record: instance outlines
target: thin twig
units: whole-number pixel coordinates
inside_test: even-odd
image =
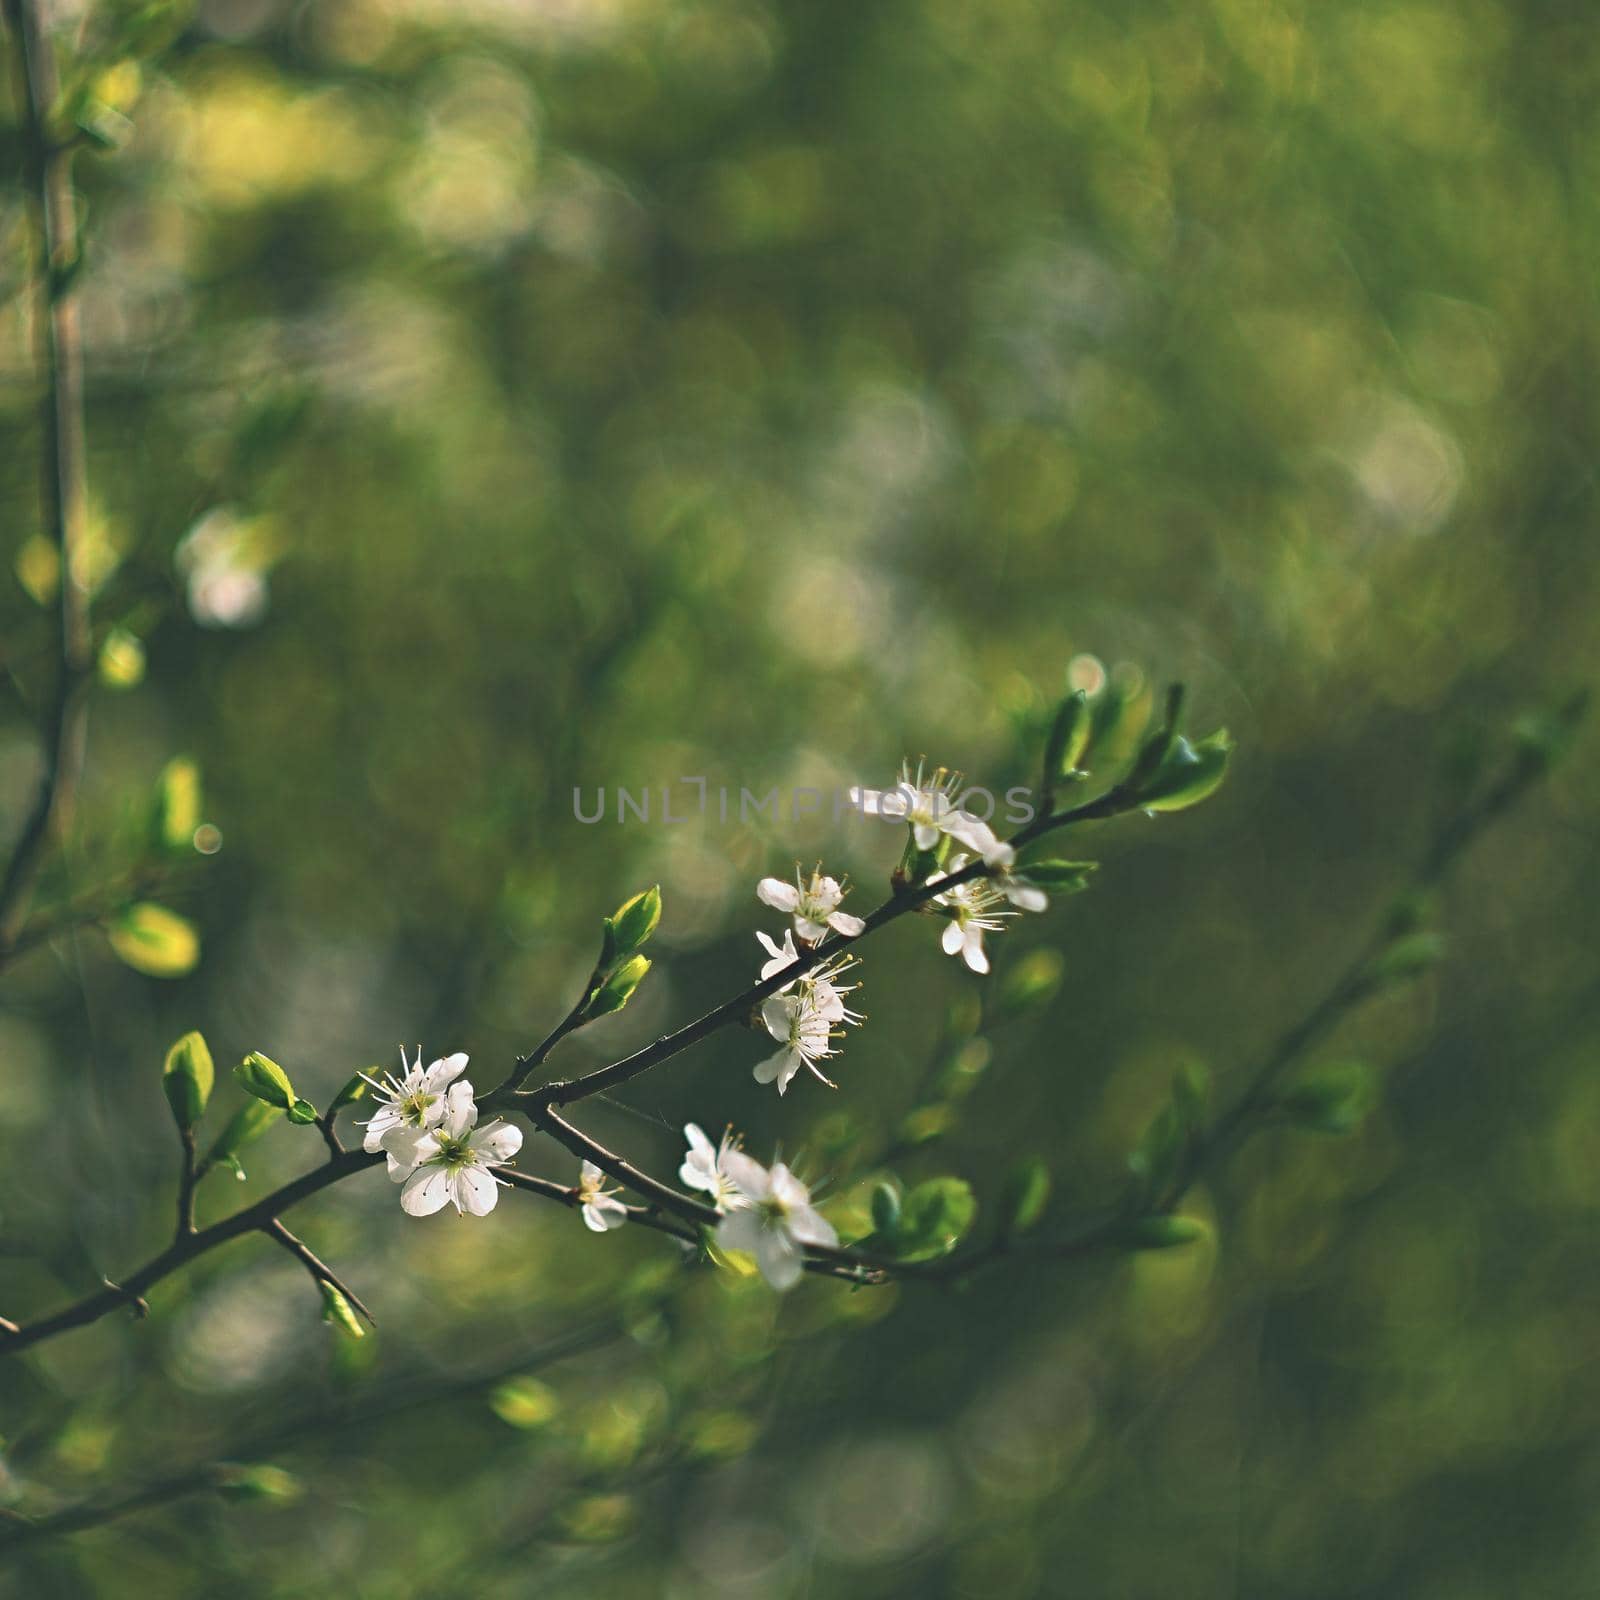
[[[337,1291],[372,1325],[376,1327],[376,1318],[356,1293],[275,1216],[262,1225],[261,1231],[284,1248],[305,1266],[315,1282],[327,1284]]]
[[[196,1142],[194,1128],[186,1126],[178,1129],[182,1152],[177,1201],[177,1218],[175,1238],[181,1239],[195,1232],[195,1193],[197,1185]]]
[[[43,25],[41,0],[3,0],[16,63],[26,183],[35,217],[37,244],[34,260],[38,362],[44,383],[41,404],[41,511],[58,559],[59,675],[45,730],[44,768],[35,800],[0,879],[0,967],[14,954],[46,856],[67,832],[82,771],[87,733],[87,690],[92,656],[88,592],[83,580],[86,494],[81,348],[77,310],[70,290],[81,252],[71,180],[72,148],[53,139],[48,120],[58,95],[57,65]]]

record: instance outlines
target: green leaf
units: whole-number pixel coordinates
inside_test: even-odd
[[[499,1384],[490,1393],[488,1403],[495,1415],[510,1426],[526,1430],[541,1428],[554,1418],[559,1406],[558,1397],[549,1386],[532,1377],[515,1377]]]
[[[1016,869],[1018,875],[1033,883],[1057,893],[1076,893],[1089,887],[1089,875],[1098,869],[1098,863],[1050,859],[1024,864]]]
[[[154,809],[153,830],[157,844],[170,852],[192,849],[194,836],[202,821],[202,790],[200,768],[189,757],[177,757],[167,763],[158,780]]]
[[[319,1114],[314,1104],[304,1099],[296,1099],[287,1109],[287,1117],[290,1122],[297,1125],[307,1125],[317,1122]]]
[[[901,1197],[898,1188],[886,1180],[875,1185],[871,1197],[871,1216],[875,1233],[885,1240],[893,1240],[898,1233],[901,1215]]]
[[[897,1253],[907,1261],[937,1257],[951,1251],[970,1228],[976,1215],[977,1203],[970,1185],[955,1177],[941,1177],[916,1185],[903,1200],[897,1238]]]
[[[931,1142],[943,1136],[953,1125],[955,1118],[954,1108],[948,1104],[938,1103],[916,1108],[902,1119],[897,1132],[897,1139],[901,1145],[913,1147]]]
[[[259,1052],[251,1052],[234,1070],[234,1076],[244,1090],[259,1100],[284,1111],[289,1111],[300,1102],[286,1073],[279,1065]]]
[[[355,1104],[367,1098],[373,1092],[369,1078],[382,1078],[383,1069],[374,1065],[364,1072],[356,1072],[340,1089],[330,1104],[330,1113],[349,1105]]]
[[[1187,1140],[1188,1131],[1177,1106],[1169,1102],[1156,1114],[1128,1159],[1128,1166],[1136,1181],[1137,1192],[1148,1200],[1162,1197],[1177,1179]]]
[[[126,965],[148,976],[166,978],[182,977],[192,971],[200,957],[200,937],[191,923],[174,912],[153,903],[141,902],[129,907],[118,915],[107,928],[107,936],[113,950]]]
[[[648,958],[636,955],[617,968],[605,981],[588,1004],[587,1016],[596,1017],[617,1011],[624,1007],[652,965]]]
[[[661,896],[658,884],[634,896],[622,904],[606,922],[610,952],[607,961],[634,954],[647,942],[659,923],[661,912]]]
[[[1018,1163],[1007,1176],[1000,1203],[1002,1228],[1008,1234],[1025,1232],[1037,1224],[1047,1207],[1052,1187],[1050,1171],[1042,1159],[1033,1156]]]
[[[1058,710],[1046,743],[1043,767],[1045,780],[1044,787],[1048,791],[1061,777],[1076,777],[1089,745],[1095,719],[1086,692],[1080,689],[1068,695]]]
[[[1307,1072],[1283,1090],[1277,1100],[1278,1107],[1302,1130],[1345,1136],[1357,1130],[1380,1098],[1378,1080],[1373,1070],[1364,1063],[1341,1063],[1323,1066]]]
[[[1224,780],[1233,745],[1226,730],[1222,729],[1193,745],[1180,736],[1176,738],[1160,767],[1136,792],[1137,805],[1146,811],[1173,812],[1184,810],[1202,802],[1216,792]]]
[[[1171,1249],[1194,1243],[1207,1237],[1210,1231],[1204,1223],[1192,1217],[1159,1214],[1139,1218],[1126,1225],[1118,1234],[1118,1242],[1130,1251]]]
[[[1202,1130],[1207,1120],[1211,1088],[1210,1074],[1207,1068],[1198,1062],[1185,1062],[1175,1074],[1173,1085],[1173,1102],[1187,1130],[1193,1134]]]
[[[338,1287],[324,1279],[318,1279],[318,1286],[322,1296],[324,1307],[323,1317],[326,1322],[338,1328],[354,1340],[365,1337],[366,1330],[348,1299]]]
[[[191,1031],[180,1038],[167,1052],[163,1069],[162,1086],[177,1125],[182,1130],[190,1130],[201,1120],[214,1084],[214,1067],[212,1058],[203,1036],[197,1031]]]
[[[269,1127],[281,1114],[279,1109],[262,1101],[253,1099],[246,1102],[232,1117],[207,1152],[202,1167],[223,1166],[231,1168],[238,1179],[243,1180],[245,1173],[238,1159],[239,1151]]]
[[[1377,984],[1399,983],[1421,975],[1439,962],[1445,953],[1445,940],[1438,933],[1421,932],[1409,934],[1393,941],[1376,957],[1367,970],[1368,981]]]
[[[223,1498],[233,1502],[269,1502],[285,1504],[299,1498],[303,1491],[299,1481],[291,1474],[280,1468],[264,1464],[250,1465],[223,1463],[216,1468],[216,1490]]]

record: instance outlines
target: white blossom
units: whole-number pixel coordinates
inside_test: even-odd
[[[404,1177],[417,1164],[410,1154],[417,1140],[441,1121],[446,1111],[446,1092],[468,1065],[468,1055],[460,1052],[434,1061],[424,1070],[419,1046],[416,1061],[408,1065],[402,1048],[402,1074],[388,1074],[381,1080],[361,1075],[377,1094],[375,1114],[364,1123],[363,1149],[369,1153],[386,1152],[391,1177]]]
[[[738,1150],[729,1149],[725,1156],[728,1174],[745,1202],[741,1208],[729,1211],[718,1225],[715,1239],[721,1248],[753,1255],[764,1278],[775,1290],[786,1291],[796,1285],[802,1276],[805,1245],[837,1248],[839,1238],[831,1225],[812,1207],[810,1191],[780,1162],[768,1169]]]
[[[842,1025],[858,1025],[862,1015],[847,1008],[844,998],[858,986],[840,984],[837,979],[856,962],[851,956],[841,956],[818,966],[767,998],[761,1009],[761,1021],[780,1048],[753,1070],[758,1083],[776,1082],[782,1095],[802,1064],[829,1087],[835,1087],[817,1063],[839,1053],[833,1042],[842,1036]],[[778,959],[782,953],[770,940],[762,939],[774,956],[762,969],[763,979],[780,973],[785,964]]]
[[[979,877],[957,885],[934,897],[933,904],[951,917],[940,940],[946,954],[961,956],[971,971],[986,975],[991,968],[983,943],[983,933],[1003,931],[1005,919],[1017,914],[1007,904],[1029,911],[1043,911],[1049,902],[1041,889],[1025,879],[1003,871],[990,878]],[[971,858],[960,852],[950,858],[947,871],[929,877],[931,885],[955,874],[970,864]]]
[[[678,1172],[684,1186],[707,1193],[715,1209],[724,1213],[746,1207],[750,1203],[731,1175],[727,1157],[738,1153],[731,1130],[724,1133],[720,1146],[714,1146],[697,1124],[689,1123],[683,1129],[689,1148]]]
[[[190,613],[203,627],[246,628],[259,621],[269,604],[269,585],[264,570],[267,558],[259,525],[240,519],[230,507],[218,507],[206,513],[181,539],[175,552],[175,562],[185,579]]]
[[[395,1172],[396,1163],[391,1161],[390,1176],[404,1183],[400,1200],[406,1213],[416,1216],[429,1215],[452,1203],[460,1214],[484,1215],[494,1209],[502,1182],[491,1170],[510,1161],[521,1147],[523,1135],[517,1126],[498,1120],[476,1127],[478,1112],[469,1082],[461,1081],[449,1087],[443,1118],[407,1148],[415,1163],[409,1171]]]
[[[1010,845],[998,839],[989,824],[957,805],[962,774],[940,767],[927,775],[920,761],[914,775],[908,763],[903,765],[900,778],[892,789],[881,791],[855,787],[850,790],[851,804],[865,813],[906,821],[918,851],[934,851],[946,835],[992,866],[1009,866],[1015,855]]]
[[[830,929],[847,938],[857,937],[865,930],[865,922],[838,909],[847,888],[834,878],[814,869],[808,880],[803,879],[798,868],[794,884],[772,877],[761,878],[756,893],[763,902],[793,917],[795,935],[811,944],[819,942]]]
[[[593,1231],[602,1233],[620,1227],[627,1219],[628,1214],[626,1205],[614,1197],[616,1191],[607,1191],[603,1188],[604,1174],[592,1161],[584,1160],[581,1165],[578,1192],[581,1198],[581,1209],[584,1222]]]

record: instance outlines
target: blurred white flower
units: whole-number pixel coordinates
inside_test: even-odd
[[[396,1174],[391,1162],[391,1176],[405,1184],[400,1197],[404,1211],[413,1216],[429,1215],[452,1203],[460,1214],[484,1215],[494,1209],[502,1182],[490,1170],[513,1159],[524,1139],[520,1128],[499,1120],[476,1127],[478,1112],[469,1082],[454,1083],[447,1092],[445,1114],[439,1123],[421,1135],[409,1149],[417,1162],[408,1175]]]
[[[383,1150],[388,1156],[390,1176],[406,1176],[416,1165],[413,1148],[422,1135],[442,1121],[446,1108],[445,1098],[448,1087],[465,1070],[469,1057],[463,1052],[435,1060],[426,1068],[422,1068],[419,1045],[416,1061],[408,1065],[402,1047],[402,1073],[397,1077],[390,1073],[380,1080],[361,1074],[378,1096],[376,1113],[359,1126],[364,1126],[363,1149],[371,1154]]]
[[[678,1172],[684,1186],[707,1193],[718,1212],[742,1209],[750,1203],[731,1175],[727,1161],[729,1155],[737,1152],[731,1130],[724,1133],[720,1146],[714,1146],[697,1124],[689,1123],[683,1127],[689,1150]]]
[[[768,953],[770,959],[761,967],[760,976],[763,981],[775,975],[799,959],[794,943],[792,930],[785,929],[783,946],[773,941],[763,930],[757,930],[756,936]]]
[[[757,895],[766,904],[794,917],[794,934],[809,944],[816,944],[831,929],[849,939],[864,932],[865,922],[838,909],[847,888],[837,880],[816,870],[805,881],[797,868],[794,884],[770,876],[759,881]]]
[[[584,1222],[593,1231],[602,1233],[620,1227],[627,1219],[628,1214],[626,1205],[614,1197],[615,1191],[606,1191],[603,1187],[604,1175],[600,1168],[590,1161],[584,1160],[581,1165],[578,1192],[581,1198],[581,1209]]]
[[[243,628],[254,625],[265,614],[269,601],[269,586],[265,573],[269,551],[259,523],[241,520],[231,508],[221,506],[205,514],[181,539],[174,554],[179,573],[184,577],[191,616],[204,627]]]
[[[738,1150],[728,1149],[724,1157],[729,1175],[745,1201],[744,1207],[729,1212],[717,1227],[716,1240],[721,1248],[753,1255],[764,1278],[775,1290],[786,1291],[796,1285],[802,1276],[805,1245],[837,1248],[839,1238],[831,1225],[813,1208],[808,1188],[780,1162],[769,1170]]]

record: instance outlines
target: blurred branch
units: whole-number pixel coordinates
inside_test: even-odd
[[[609,1319],[572,1332],[453,1378],[421,1373],[386,1384],[383,1393],[364,1404],[323,1404],[231,1446],[227,1460],[209,1458],[149,1483],[36,1518],[16,1516],[0,1525],[0,1549],[9,1551],[46,1538],[83,1531],[195,1493],[224,1487],[233,1464],[330,1436],[362,1437],[368,1428],[395,1415],[478,1393],[500,1382],[600,1348],[625,1336],[623,1325]]]
[[[41,510],[58,559],[59,677],[45,732],[44,767],[38,793],[0,879],[0,967],[13,955],[45,857],[67,832],[82,771],[87,733],[87,689],[91,668],[89,597],[82,579],[86,500],[81,344],[72,284],[82,258],[71,181],[72,146],[56,140],[48,124],[60,90],[54,56],[44,25],[42,0],[3,0],[16,66],[26,187],[35,222],[34,286],[38,360],[44,384],[41,402]]]

